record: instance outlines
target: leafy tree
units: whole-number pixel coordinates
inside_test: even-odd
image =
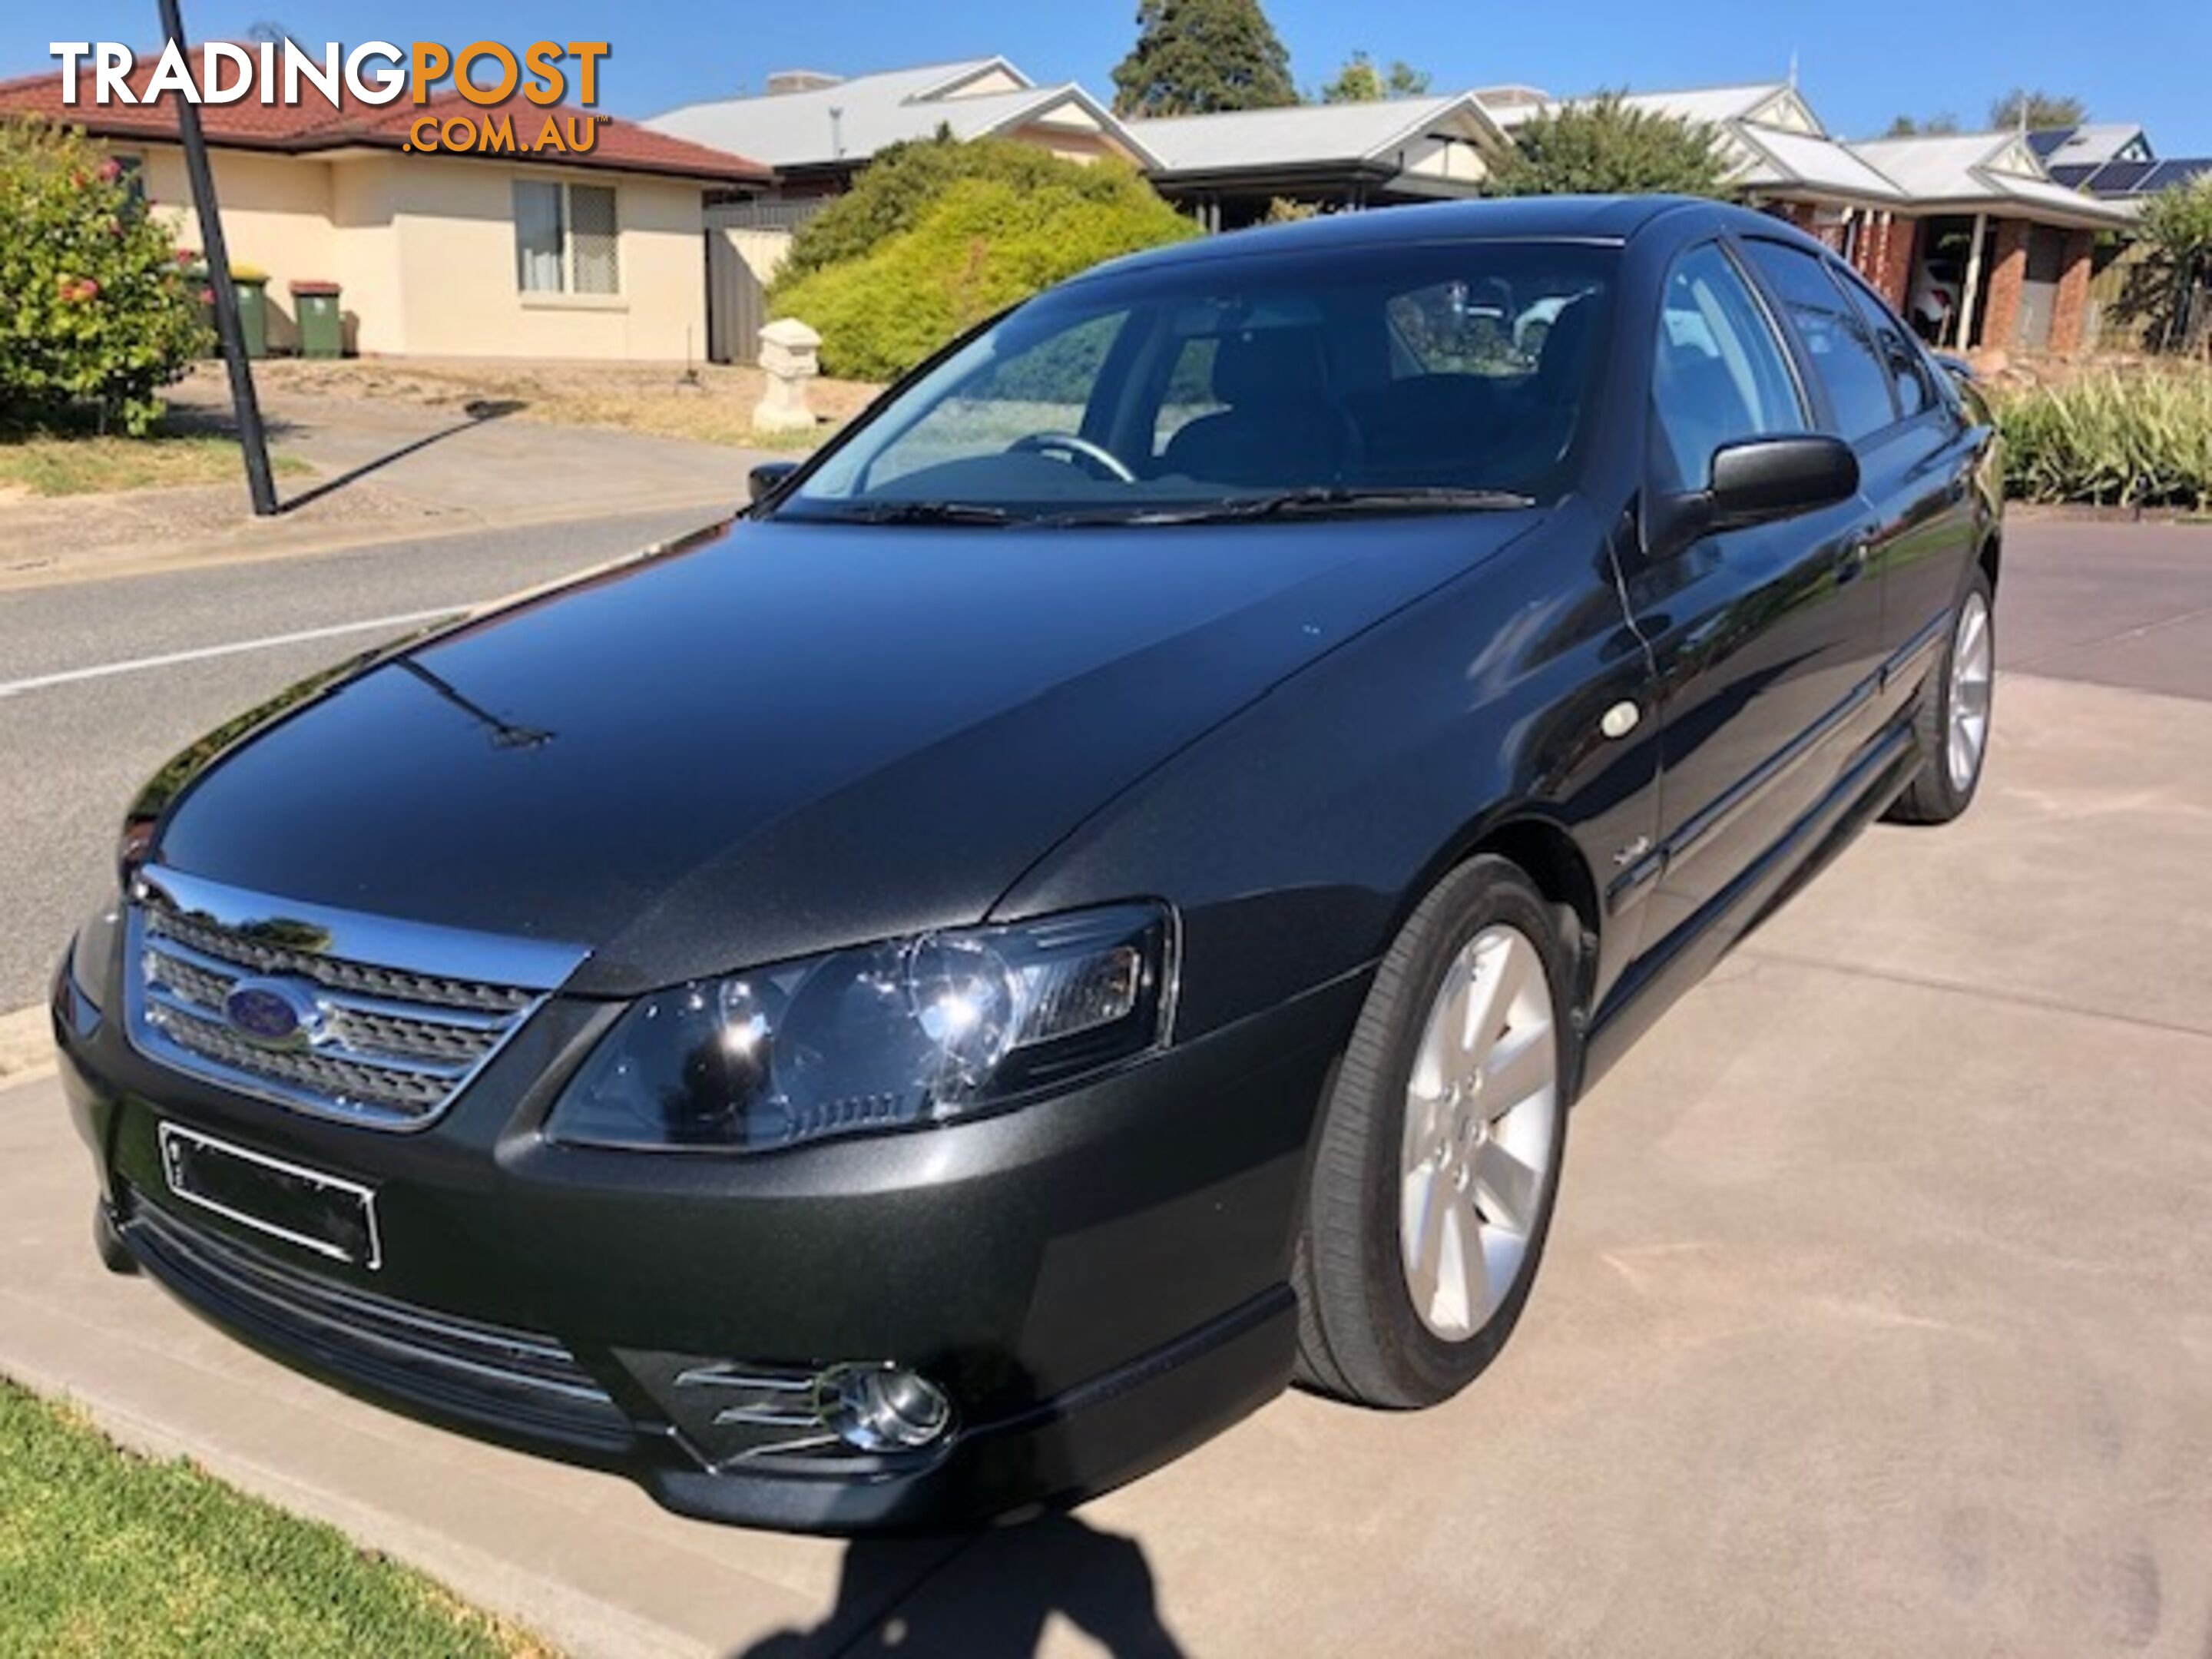
[[[1139,37],[1132,51],[1114,70],[1116,112],[1125,117],[1161,117],[1291,106],[1300,101],[1290,73],[1288,53],[1256,0],[1139,0]]]
[[[1960,131],[1957,117],[1950,112],[1944,112],[1924,118],[1901,114],[1893,118],[1882,136],[1886,137],[1954,135]]]
[[[2024,124],[2030,131],[2079,126],[2088,118],[2086,104],[2078,97],[2050,94],[2039,88],[2032,89],[2015,88],[1992,102],[1989,112],[1991,129],[2014,129]]]
[[[1334,78],[1322,87],[1319,100],[1327,103],[1353,102],[1424,96],[1430,91],[1431,76],[1401,60],[1394,60],[1386,70],[1378,70],[1367,52],[1355,50]]]
[[[2193,307],[2212,317],[2212,172],[2157,191],[2143,201],[2136,223],[2140,243],[2117,308],[2126,319],[2145,323],[2145,342],[2158,349],[2185,349]]]
[[[64,422],[84,407],[135,436],[143,434],[162,412],[159,390],[180,377],[205,344],[205,332],[172,229],[136,202],[117,163],[78,132],[32,121],[0,122],[0,422],[19,428]]]
[[[820,331],[822,366],[830,374],[863,380],[892,379],[983,318],[1108,258],[1197,234],[1196,228],[1158,196],[1143,177],[1119,161],[1077,164],[1004,140],[951,148],[981,154],[938,173],[927,197],[907,203],[900,224],[852,255],[781,273],[769,296],[772,315],[799,317]],[[885,164],[880,161],[861,177],[864,188]],[[830,219],[834,208],[808,227],[809,231]],[[906,178],[920,176],[910,162]]]
[[[1620,93],[1612,91],[1539,114],[1513,129],[1514,151],[1494,169],[1484,188],[1494,197],[1571,193],[1674,193],[1723,196],[1727,164],[1717,132],[1709,125],[1627,105]]]

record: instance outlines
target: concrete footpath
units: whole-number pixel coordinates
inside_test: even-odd
[[[1552,1252],[1528,1315],[1499,1364],[1460,1400],[1425,1415],[1370,1414],[1292,1395],[1170,1468],[1064,1519],[953,1539],[843,1547],[674,1521],[623,1482],[483,1447],[358,1404],[252,1357],[141,1282],[106,1276],[88,1247],[89,1171],[49,1078],[0,1091],[0,1370],[74,1399],[131,1443],[198,1457],[222,1475],[408,1559],[580,1655],[1085,1654],[2164,1655],[2203,1659],[2212,1634],[2212,665],[2175,666],[2162,640],[2193,623],[2186,603],[2144,621],[2051,613],[2024,626],[1998,687],[1996,745],[1981,801],[1948,830],[1877,829],[1669,1016],[1576,1115]],[[2172,695],[2127,683],[2173,675]]]

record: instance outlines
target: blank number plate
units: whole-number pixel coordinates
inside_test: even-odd
[[[331,1260],[373,1270],[380,1267],[381,1252],[373,1190],[366,1186],[230,1144],[164,1121],[157,1127],[163,1170],[168,1189],[179,1200],[216,1213],[238,1224]]]

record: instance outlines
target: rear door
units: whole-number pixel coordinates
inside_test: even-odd
[[[1821,370],[1849,386],[1838,399],[1838,429],[1853,445],[1861,463],[1863,488],[1877,520],[1868,557],[1882,596],[1879,639],[1885,683],[1863,736],[1868,736],[1907,702],[1939,643],[1972,547],[1973,524],[1971,488],[1976,451],[1972,426],[1894,315],[1847,269],[1784,244],[1755,240],[1747,244],[1754,264],[1787,299],[1789,313]],[[1838,309],[1815,315],[1815,301],[1831,290]],[[1873,375],[1877,369],[1886,383],[1887,402],[1875,394]]]
[[[1664,949],[1670,937],[1721,901],[1831,786],[1840,770],[1844,732],[1878,651],[1879,594],[1861,559],[1874,526],[1868,505],[1856,499],[1783,521],[1706,535],[1685,547],[1648,550],[1625,588],[1635,623],[1654,652],[1662,692],[1663,775],[1657,877],[1643,936],[1647,947]],[[1708,487],[1712,452],[1727,442],[1811,430],[1828,421],[1827,403],[1729,247],[1716,239],[1679,253],[1666,278],[1653,349],[1647,494],[1654,497]]]

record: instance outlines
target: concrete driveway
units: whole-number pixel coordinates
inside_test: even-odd
[[[2003,675],[1990,777],[1970,818],[1948,830],[1877,830],[1674,1012],[1577,1113],[1552,1255],[1528,1316],[1499,1364],[1458,1401],[1421,1417],[1363,1413],[1294,1395],[1163,1473],[1056,1522],[939,1540],[844,1547],[675,1522],[621,1482],[487,1449],[362,1407],[252,1357],[143,1284],[102,1275],[87,1243],[89,1176],[49,1080],[0,1092],[0,1370],[82,1401],[130,1440],[199,1456],[223,1474],[423,1566],[586,1654],[2208,1654],[2212,1615],[2212,532],[2018,525],[2000,613]]]

